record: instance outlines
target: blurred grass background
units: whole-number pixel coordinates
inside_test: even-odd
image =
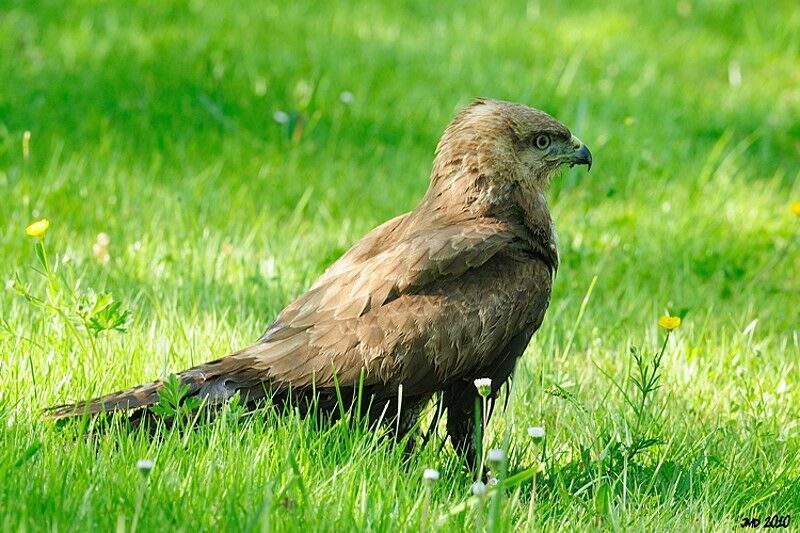
[[[549,194],[563,256],[550,311],[521,367],[512,409],[491,424],[496,445],[530,425],[546,425],[550,446],[564,449],[550,460],[552,490],[530,514],[527,500],[509,500],[503,515],[506,527],[682,527],[687,523],[714,530],[749,513],[800,512],[798,450],[800,325],[800,220],[788,208],[800,195],[800,7],[789,1],[764,6],[742,1],[631,2],[376,2],[56,2],[0,2],[0,275],[6,280],[17,272],[37,286],[27,223],[46,216],[53,223],[46,239],[51,253],[67,254],[81,286],[111,292],[133,312],[128,333],[102,336],[99,358],[90,357],[57,319],[38,313],[8,290],[0,294],[0,415],[6,422],[2,431],[0,509],[6,528],[108,528],[130,519],[135,502],[135,459],[160,454],[140,527],[310,527],[296,517],[305,512],[338,518],[343,527],[419,529],[422,491],[418,470],[439,460],[448,479],[434,490],[432,514],[438,516],[467,498],[469,480],[451,460],[425,448],[408,468],[392,448],[365,435],[316,434],[302,421],[272,420],[260,427],[218,427],[156,446],[145,436],[113,433],[92,446],[40,422],[38,411],[47,405],[126,386],[223,354],[254,339],[283,305],[306,288],[321,271],[370,228],[413,207],[426,189],[435,143],[455,111],[477,95],[519,101],[553,113],[587,143],[596,158],[592,173],[566,169]],[[567,483],[582,453],[599,464],[610,442],[625,439],[624,402],[606,375],[625,381],[631,344],[655,349],[660,339],[654,320],[666,310],[686,312],[684,324],[670,342],[660,397],[665,443],[645,463],[655,481],[666,461],[692,480],[692,489],[670,500],[670,482],[636,485],[594,470],[585,489]],[[304,476],[309,497],[291,511],[264,498],[266,487],[296,484]],[[286,452],[343,448],[353,453],[299,456],[300,473],[283,471]],[[91,247],[100,231],[111,236],[109,264],[95,262]],[[602,512],[587,500],[603,482],[616,494]],[[446,527],[465,527],[479,516],[471,510],[447,520]],[[555,385],[569,391],[575,404],[543,393]],[[385,494],[364,496],[362,488],[388,481]],[[596,283],[580,323],[578,312],[594,276]],[[30,157],[23,158],[22,137],[30,130]],[[529,465],[533,452],[520,452],[518,462]]]

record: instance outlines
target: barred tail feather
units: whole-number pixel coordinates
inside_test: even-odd
[[[212,403],[217,403],[227,400],[239,389],[250,390],[250,399],[265,395],[259,379],[246,379],[241,376],[252,364],[251,353],[258,345],[246,348],[227,357],[185,370],[177,375],[184,384],[189,385],[188,396],[199,396]],[[159,402],[158,392],[164,387],[161,379],[86,401],[50,407],[44,410],[46,418],[54,420],[86,415],[91,416],[105,412],[128,411],[153,405]]]
[[[45,409],[45,416],[50,419],[55,420],[76,416],[91,415],[96,415],[103,412],[124,411],[152,405],[159,401],[158,392],[162,387],[161,381],[155,381],[124,390],[108,394],[91,400],[52,407]]]

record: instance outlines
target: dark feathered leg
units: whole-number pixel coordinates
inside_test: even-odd
[[[469,468],[474,470],[478,465],[475,435],[476,419],[482,425],[482,405],[476,389],[469,383],[461,382],[444,392],[444,406],[447,411],[447,433],[456,452],[464,458]]]
[[[447,432],[455,451],[465,458],[469,466],[474,469],[478,466],[477,447],[475,432],[476,426],[481,427],[481,436],[485,432],[482,400],[471,380],[459,381],[444,393],[444,405],[447,410]],[[500,351],[494,361],[493,367],[477,372],[475,377],[487,377],[492,379],[491,392],[488,399],[489,410],[486,417],[487,423],[492,414],[495,400],[499,391],[512,375],[517,361],[527,345],[533,333],[533,328],[523,332],[514,337],[509,344]]]
[[[388,430],[389,434],[396,442],[400,442],[411,433],[416,430],[420,415],[430,398],[426,396],[425,397],[409,398],[404,399],[399,413],[392,411],[392,407],[397,407],[397,400],[394,399],[382,405],[370,413],[374,423],[378,417]],[[405,452],[407,456],[413,451],[415,444],[415,440],[413,437],[408,439],[405,446]]]

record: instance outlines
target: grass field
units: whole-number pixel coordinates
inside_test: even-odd
[[[729,530],[745,519],[787,514],[800,523],[800,221],[789,205],[800,198],[800,7],[789,1],[765,5],[740,1],[489,3],[423,2],[319,3],[29,1],[5,0],[0,12],[0,277],[16,281],[0,294],[0,527],[4,530],[392,530],[535,529]],[[457,108],[479,95],[518,101],[544,109],[565,122],[594,152],[593,172],[567,169],[549,193],[563,258],[548,316],[520,364],[508,408],[493,418],[486,445],[507,450],[512,477],[482,499],[470,496],[471,479],[451,452],[434,441],[405,460],[401,449],[352,420],[319,429],[312,420],[265,410],[244,418],[235,406],[195,431],[163,430],[152,436],[116,421],[102,432],[84,422],[59,426],[42,420],[42,407],[134,385],[226,353],[255,339],[276,313],[364,233],[384,220],[413,208],[426,189],[435,143]],[[651,364],[665,337],[656,320],[667,311],[684,317],[666,344],[655,391],[641,401],[632,346]],[[44,240],[53,274],[45,279],[25,226],[42,217],[52,222]],[[92,294],[112,293],[120,309],[100,312],[91,328]],[[442,478],[430,487],[421,480],[425,467],[438,469]],[[127,309],[125,331],[102,331]],[[529,439],[528,426],[545,426],[545,440]],[[148,478],[137,469],[139,459],[155,462]],[[93,248],[100,232],[110,235],[110,245]],[[21,289],[46,302],[42,306],[19,295]]]

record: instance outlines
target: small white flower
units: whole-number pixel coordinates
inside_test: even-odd
[[[97,235],[95,244],[92,247],[92,254],[99,263],[104,265],[109,263],[110,257],[109,251],[111,242],[110,236],[107,234],[102,232]]]
[[[110,259],[109,248],[108,246],[104,246],[99,243],[95,243],[92,247],[92,253],[95,258],[99,263],[104,265],[109,263]]]
[[[277,272],[275,257],[269,257],[260,263],[260,272],[262,276],[266,279],[272,279],[276,277],[276,270]]]
[[[277,110],[279,111],[275,111],[273,115],[273,119],[278,123],[282,124],[286,124],[288,123],[290,119],[289,115],[285,112],[281,110]]]
[[[528,436],[534,439],[539,439],[544,438],[545,434],[545,427],[529,427],[527,430]]]
[[[147,476],[154,467],[154,462],[151,460],[144,459],[142,460],[138,460],[136,464],[137,468],[143,476]]]
[[[432,484],[439,480],[440,474],[438,470],[434,469],[426,468],[423,473],[423,480]]]
[[[349,91],[343,91],[339,96],[340,101],[345,105],[349,105],[353,103],[354,99],[354,94]]]
[[[471,487],[471,492],[473,496],[481,497],[486,494],[487,488],[485,484],[481,481],[476,481],[478,482],[473,483]]]
[[[505,452],[501,449],[490,449],[487,454],[487,458],[490,463],[500,463],[504,462],[506,457]]]
[[[491,378],[479,378],[474,380],[474,384],[477,389],[479,394],[483,397],[488,397],[491,392],[491,386],[492,382]]]

